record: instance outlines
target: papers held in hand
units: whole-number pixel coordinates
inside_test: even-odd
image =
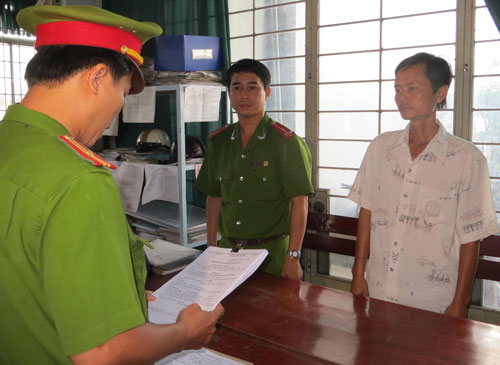
[[[268,253],[266,249],[251,249],[234,252],[230,249],[214,247],[208,247],[199,257],[182,271],[152,294],[158,299],[148,303],[149,309],[149,320],[153,323],[162,324],[175,323],[177,316],[181,310],[193,303],[197,303],[205,311],[213,310],[217,304],[254,273],[264,260]]]
[[[193,248],[186,247],[173,243],[159,239],[155,239],[151,243],[154,249],[144,246],[145,253],[154,271],[160,274],[164,274],[177,271],[194,261],[202,252]]]

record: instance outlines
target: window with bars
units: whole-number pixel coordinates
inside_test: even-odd
[[[401,119],[394,100],[394,70],[401,60],[418,52],[428,52],[442,57],[450,63],[455,76],[447,97],[447,109],[438,112],[438,117],[447,130],[476,144],[488,160],[497,216],[500,223],[500,35],[483,0],[421,0],[417,1],[395,0],[353,0],[349,1],[315,0],[296,1],[286,0],[230,0],[229,5],[232,62],[245,57],[259,59],[269,67],[272,75],[272,96],[266,106],[269,114],[307,139],[314,159],[314,186],[330,190],[330,213],[357,217],[358,207],[346,198],[367,147],[371,140],[380,133],[404,128],[407,122]],[[498,283],[484,281],[483,286],[483,304],[500,310],[500,292]],[[330,254],[328,268],[336,265],[349,266],[351,260]]]
[[[455,0],[431,1],[370,0],[343,2],[321,0],[319,4],[320,14],[318,29],[319,48],[318,52],[319,76],[319,133],[318,187],[329,189],[331,194],[330,209],[333,215],[358,216],[358,207],[346,198],[362,159],[371,140],[380,133],[404,128],[407,122],[401,119],[394,100],[394,70],[401,60],[416,53],[425,51],[445,58],[450,64],[454,65],[456,45],[456,22],[457,16]],[[453,131],[453,97],[454,83],[448,97],[448,109],[438,113],[438,118],[449,131]]]
[[[300,136],[305,137],[305,1],[242,0],[244,1],[229,1],[229,14],[231,41],[231,58],[233,62],[243,58],[252,58],[260,60],[268,67],[271,73],[271,95],[266,104],[266,110],[270,116],[296,132]]]
[[[500,95],[500,34],[482,1],[477,1],[477,7],[475,13],[474,49],[472,83],[472,100],[470,108],[472,113],[471,139],[485,155],[488,161],[493,196],[497,213],[497,221],[500,221]],[[500,283],[483,279],[482,286],[482,305],[488,307],[500,310]]]
[[[35,52],[34,47],[34,37],[26,35],[22,35],[0,32],[0,121],[9,105],[20,102],[22,98],[26,93],[28,88],[24,79],[24,75],[27,63],[33,56]]]

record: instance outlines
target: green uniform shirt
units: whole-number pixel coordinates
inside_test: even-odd
[[[107,169],[94,166],[59,139],[57,135],[69,133],[64,127],[52,118],[19,105],[10,106],[0,127],[0,326],[2,334],[0,341],[0,364],[51,364],[70,363],[67,357],[90,349],[129,329],[145,323],[147,314],[144,286],[146,276],[142,241],[133,234],[127,222],[115,182]]]
[[[207,154],[195,183],[195,188],[210,196],[223,198],[218,223],[218,230],[222,236],[241,239],[263,238],[289,233],[290,223],[291,197],[313,194],[311,179],[312,167],[310,150],[302,139],[289,130],[265,115],[257,127],[246,147],[242,147],[240,132],[238,123],[227,126],[224,130],[211,137]]]

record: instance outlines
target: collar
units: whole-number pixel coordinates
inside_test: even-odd
[[[47,134],[55,136],[61,135],[70,135],[66,128],[56,120],[44,114],[25,107],[20,104],[16,104],[9,106],[3,119],[3,121],[12,121],[24,124],[24,125],[31,126],[44,130]]]
[[[420,160],[437,162],[438,163],[443,163],[445,159],[447,151],[448,146],[447,135],[448,133],[440,121],[436,118],[436,122],[439,128],[435,136],[433,137],[424,150],[414,162],[420,161]],[[399,136],[394,145],[389,148],[389,151],[399,147],[404,149],[410,157],[409,146],[409,142],[410,122],[402,132]]]
[[[263,117],[260,121],[255,130],[247,146],[251,145],[255,143],[254,141],[264,140],[267,139],[269,131],[269,124],[273,121],[271,117],[269,117],[266,112]],[[240,127],[240,122],[236,123],[235,122],[235,126],[232,131],[230,135],[230,141],[241,141],[241,135],[239,131]]]

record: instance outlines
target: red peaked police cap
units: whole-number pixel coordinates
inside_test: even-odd
[[[78,45],[104,48],[116,51],[126,55],[133,61],[135,67],[130,94],[140,93],[144,87],[144,78],[138,66],[144,62],[140,52],[144,42],[162,33],[161,27],[151,22],[141,22],[92,6],[59,6],[43,5],[41,6],[33,6],[23,9],[18,13],[17,20],[20,26],[30,33],[35,34],[36,38],[35,48],[53,45]]]

